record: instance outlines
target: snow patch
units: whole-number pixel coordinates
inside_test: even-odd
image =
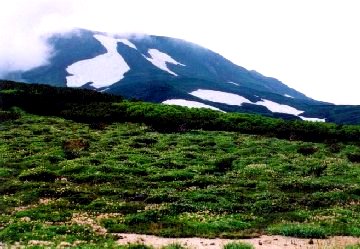
[[[232,84],[237,86],[241,86],[240,85],[239,83],[235,83],[235,82],[230,81],[226,83]]]
[[[116,41],[123,43],[123,44],[128,46],[129,47],[134,49],[137,50],[137,47],[133,43],[126,39],[119,39]]]
[[[309,118],[301,116],[299,116],[302,120],[306,121],[315,122],[326,122],[325,117],[324,119],[314,118]]]
[[[293,96],[286,94],[284,94],[284,96],[290,98],[295,98]]]
[[[105,92],[111,88],[105,88],[105,89],[98,91],[101,92]]]
[[[247,99],[241,96],[236,94],[218,91],[210,90],[199,89],[188,94],[195,96],[204,100],[231,105],[236,105],[240,106],[244,103],[259,105],[266,107],[270,111],[274,113],[282,113],[294,115],[300,117],[302,120],[316,122],[325,122],[325,119],[315,118],[307,118],[299,115],[305,112],[295,108],[288,105],[280,104],[270,100],[263,99],[254,103]],[[257,95],[254,96],[258,97]],[[197,103],[199,102],[194,102]]]
[[[163,102],[162,102],[163,104],[174,105],[183,106],[191,108],[206,108],[223,112],[223,111],[218,108],[208,105],[198,102],[194,101],[190,101],[182,99],[170,99]]]
[[[212,90],[199,89],[189,93],[189,94],[202,99],[214,102],[221,103],[229,105],[236,105],[240,106],[244,103],[259,105],[266,107],[269,111],[277,113],[284,113],[293,115],[298,116],[303,120],[321,122],[325,122],[325,119],[313,118],[307,118],[300,116],[304,111],[295,108],[288,105],[281,104],[265,99],[263,99],[254,103],[247,99],[239,95],[231,93],[224,92]]]
[[[185,65],[178,62],[172,58],[172,57],[165,53],[158,51],[160,50],[154,49],[149,49],[148,52],[150,54],[150,58],[149,58],[144,55],[143,56],[155,66],[161,69],[162,70],[167,72],[175,76],[179,76],[177,74],[173,72],[167,67],[167,63],[168,63],[176,65],[185,66]]]
[[[222,103],[230,105],[237,105],[241,106],[244,103],[252,103],[251,101],[239,95],[231,93],[224,92],[212,90],[197,89],[199,90],[194,91],[188,94],[195,96],[204,100],[206,100],[214,102]]]
[[[119,40],[114,38],[102,35],[93,35],[106,49],[107,53],[100,55],[90,59],[79,61],[67,67],[66,70],[71,76],[66,77],[67,82],[67,86],[72,87],[80,87],[85,84],[91,82],[91,85],[96,88],[106,87],[115,83],[119,81],[124,78],[124,74],[130,70],[130,68],[125,61],[122,56],[118,53],[117,48],[117,43]]]
[[[269,100],[263,99],[262,100],[255,103],[257,105],[265,106],[266,108],[272,112],[280,113],[284,113],[291,114],[297,116],[304,112],[288,105],[285,105],[274,102]]]

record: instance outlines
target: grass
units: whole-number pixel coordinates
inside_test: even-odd
[[[326,229],[318,225],[308,224],[283,224],[279,225],[276,225],[269,228],[268,231],[272,234],[280,234],[280,235],[296,237],[301,238],[326,238],[327,234]]]
[[[360,249],[360,245],[355,245],[353,246],[347,246],[346,249]]]
[[[231,242],[233,243],[229,243],[224,246],[224,249],[253,249],[255,248],[251,245],[246,243],[240,242]]]
[[[187,248],[181,245],[182,244],[175,243],[174,244],[170,244],[163,247],[161,248],[164,249],[185,249]]]
[[[334,144],[291,141],[255,135],[246,135],[236,132],[194,130],[180,133],[160,133],[143,124],[123,123],[114,123],[100,129],[60,118],[39,116],[23,113],[19,119],[1,122],[0,135],[0,241],[11,244],[20,241],[25,244],[32,240],[39,240],[74,243],[78,241],[92,241],[94,245],[80,245],[76,248],[94,248],[100,244],[108,243],[110,248],[116,239],[109,233],[124,232],[143,233],[169,237],[246,238],[263,234],[277,234],[307,238],[322,238],[334,235],[345,235],[360,236],[360,166],[356,155],[360,153],[359,143],[343,143]],[[249,248],[230,244],[228,248]],[[105,233],[99,232],[99,227],[107,229]],[[78,214],[84,218],[80,219],[73,218]],[[135,248],[145,248],[138,244]]]

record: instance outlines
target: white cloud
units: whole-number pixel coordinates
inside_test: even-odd
[[[1,0],[0,5],[2,12],[0,19],[0,72],[6,68],[25,69],[46,62],[49,50],[39,37],[51,30],[62,30],[72,26],[117,33],[128,33],[135,32],[178,37],[197,43],[220,53],[234,62],[249,69],[254,69],[266,75],[275,77],[292,87],[314,98],[330,102],[360,104],[358,94],[360,55],[360,42],[358,6],[358,0],[292,0],[200,0],[194,1],[186,0],[32,0]]]
[[[27,70],[46,63],[52,51],[50,47],[44,42],[47,34],[52,31],[61,31],[65,30],[65,22],[57,22],[71,12],[71,5],[66,5],[66,1],[54,0],[50,1],[44,0],[27,1],[17,0],[0,1],[1,16],[0,14],[0,76],[10,71],[19,70]]]

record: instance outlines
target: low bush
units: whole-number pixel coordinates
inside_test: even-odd
[[[33,224],[25,222],[20,222],[16,223],[13,223],[4,228],[5,229],[0,230],[0,241],[6,242],[10,242],[21,241],[23,238],[23,234],[26,233],[31,233],[33,229]]]
[[[348,246],[344,249],[360,249],[360,244],[356,245],[350,246]]]
[[[339,143],[335,141],[326,141],[326,146],[327,144],[328,150],[332,153],[339,153],[342,149],[342,145]]]
[[[130,249],[153,249],[153,247],[151,246],[146,245],[142,244],[130,244],[125,248]]]
[[[20,118],[21,115],[18,113],[16,113],[8,111],[4,111],[0,110],[0,123],[3,122],[12,120],[16,120],[16,119]]]
[[[224,173],[232,169],[233,165],[233,163],[236,159],[236,157],[234,156],[227,156],[216,160],[214,166],[214,170],[215,172]]]
[[[178,243],[173,243],[175,244],[170,244],[162,247],[161,249],[185,249],[187,248],[182,245]]]
[[[327,237],[327,233],[325,229],[322,227],[318,225],[312,224],[300,224],[295,223],[293,224],[281,224],[272,226],[267,229],[267,230],[270,234],[287,236],[291,236],[301,238],[317,238],[322,239]]]
[[[318,164],[308,166],[305,170],[304,168],[304,176],[312,176],[319,177],[324,174],[325,170],[327,169],[327,165],[326,164],[322,164],[318,163]]]
[[[68,159],[74,159],[78,157],[79,157],[81,152],[84,151],[88,150],[88,149],[90,145],[88,141],[84,139],[70,139],[63,142],[63,148],[65,155],[65,157]]]
[[[45,182],[54,182],[58,176],[56,173],[49,170],[43,167],[37,167],[39,168],[35,168],[23,171],[19,176],[19,179],[22,181],[26,181]]]
[[[223,248],[226,249],[254,249],[254,247],[250,244],[242,242],[234,242],[226,244]]]
[[[62,210],[58,209],[59,210],[54,210],[45,206],[40,206],[40,207],[24,211],[20,211],[16,213],[15,217],[20,218],[24,217],[28,217],[32,220],[46,221],[51,222],[64,222],[69,221],[72,215],[72,213],[66,210]]]
[[[133,225],[145,224],[149,223],[156,222],[161,219],[161,212],[159,212],[155,210],[150,210],[144,212],[133,214],[126,216],[125,220],[125,224],[130,225],[130,226]]]
[[[355,163],[360,163],[360,153],[349,153],[348,155],[347,153],[347,157],[350,162]]]
[[[297,152],[305,156],[311,155],[317,152],[318,150],[318,148],[313,146],[302,146],[298,148]]]
[[[152,145],[156,143],[157,143],[157,139],[148,137],[137,137],[139,138],[135,138],[133,141],[136,143],[138,143],[143,144],[147,146]]]

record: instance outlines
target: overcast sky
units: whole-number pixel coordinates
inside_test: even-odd
[[[0,74],[12,70],[25,70],[45,63],[53,51],[44,42],[43,36],[53,31],[64,31],[74,27],[117,33],[130,33],[135,32],[176,37],[197,43],[223,55],[237,64],[275,78],[315,99],[341,104],[360,104],[360,0],[355,0],[0,0]]]

